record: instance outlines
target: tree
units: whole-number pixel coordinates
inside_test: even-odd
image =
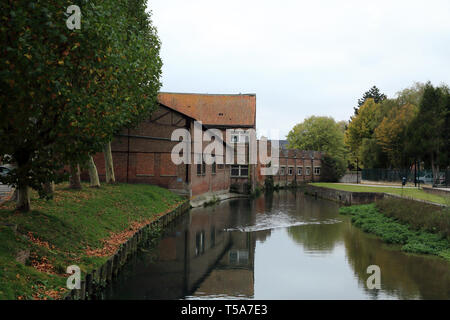
[[[409,141],[408,130],[409,126],[416,116],[417,112],[417,107],[411,104],[405,104],[405,105],[393,108],[381,122],[375,131],[376,142],[388,156],[389,162],[394,168],[409,167],[409,155],[406,147]]]
[[[45,183],[56,180],[58,170],[68,162],[73,168],[79,163],[87,163],[90,155],[101,150],[104,145],[110,141],[115,132],[144,118],[156,107],[156,98],[160,85],[161,61],[159,57],[160,43],[149,16],[145,11],[145,1],[135,0],[76,1],[83,11],[82,30],[70,30],[65,26],[66,17],[65,10],[73,1],[49,1],[36,2],[20,1],[0,3],[2,24],[0,31],[3,58],[0,63],[1,84],[0,89],[1,110],[0,131],[3,141],[0,145],[0,154],[6,154],[5,161],[18,165],[10,176],[0,179],[19,188],[18,210],[29,211],[29,187],[38,190],[40,195],[45,196]]]
[[[425,85],[424,83],[416,82],[412,86],[404,89],[397,93],[397,98],[396,98],[398,106],[402,106],[408,104],[413,105],[417,107],[419,106],[424,93]]]
[[[325,152],[330,157],[334,159],[338,168],[338,172],[343,174],[345,172],[347,157],[347,152],[344,143],[344,133],[342,129],[342,123],[336,123],[334,119],[330,117],[325,117],[311,116],[301,123],[296,125],[289,133],[287,137],[288,143],[290,148],[296,148],[304,150],[313,150]]]
[[[394,100],[386,99],[377,104],[373,98],[368,98],[360,108],[358,114],[351,119],[345,133],[345,142],[352,156],[351,158],[352,164],[358,159],[360,160],[359,164],[363,167],[376,167],[385,165],[384,161],[385,157],[382,153],[381,148],[377,146],[374,135],[375,130],[390,109],[397,104]]]
[[[333,182],[338,182],[341,177],[345,174],[345,166],[343,166],[334,158],[327,154],[326,153],[322,159],[321,172],[321,179],[322,181]]]
[[[105,160],[106,179],[107,183],[115,183],[115,178],[111,148],[111,141],[113,134],[117,133],[124,128],[130,128],[134,127],[153,112],[157,105],[157,95],[161,85],[160,78],[161,74],[162,62],[159,56],[160,46],[160,42],[155,27],[152,26],[151,15],[146,9],[146,0],[126,0],[126,20],[123,26],[124,40],[128,48],[133,48],[133,50],[127,50],[127,55],[120,56],[128,66],[128,72],[121,73],[119,79],[123,85],[120,89],[120,93],[124,98],[122,112],[116,113],[115,122],[110,138],[103,148]]]
[[[434,87],[429,81],[425,86],[422,99],[421,100],[417,116],[410,124],[408,133],[411,138],[413,152],[423,160],[427,161],[432,168],[435,185],[439,176],[439,170],[442,165],[448,165],[449,149],[448,135],[449,99],[449,92],[447,87]]]
[[[365,103],[367,99],[373,99],[376,104],[380,103],[388,98],[387,97],[387,96],[379,91],[379,89],[375,86],[373,86],[369,91],[365,92],[362,98],[358,99],[358,106],[354,108],[354,114],[357,115],[358,113],[359,108]]]

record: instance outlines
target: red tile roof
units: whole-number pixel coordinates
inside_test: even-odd
[[[180,93],[170,93],[162,92],[157,96],[160,103],[170,108],[187,115],[203,123],[204,125],[215,126],[252,127],[256,126],[256,94],[238,94],[234,95],[226,94],[202,94]]]

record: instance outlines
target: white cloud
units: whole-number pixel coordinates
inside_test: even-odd
[[[286,134],[292,126],[310,115],[331,115],[337,120],[348,119],[358,98],[373,85],[377,85],[381,90],[390,96],[417,81],[445,82],[450,84],[450,18],[450,2],[446,0],[414,1],[363,1],[359,0],[341,1],[322,0],[317,1],[211,0],[156,0],[148,2],[162,42],[163,74],[163,91],[226,93],[252,92],[257,94],[257,126],[262,129],[279,128],[282,134]]]

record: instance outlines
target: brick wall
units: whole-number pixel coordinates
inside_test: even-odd
[[[279,149],[279,167],[278,174],[273,176],[274,185],[283,186],[287,186],[296,183],[296,184],[305,183],[313,181],[320,181],[320,174],[314,174],[314,167],[321,168],[321,160],[322,154],[316,151],[288,150],[283,150]],[[260,164],[258,160],[258,164],[256,169],[257,185],[260,187],[264,186],[266,176],[261,175],[261,169],[266,166]],[[268,155],[270,155],[270,143],[268,143]],[[291,168],[291,173],[290,175],[289,168]],[[300,168],[302,172],[298,172]]]

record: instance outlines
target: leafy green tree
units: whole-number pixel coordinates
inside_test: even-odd
[[[337,159],[334,158],[327,154],[326,153],[322,159],[321,166],[321,179],[322,181],[333,182],[338,182],[340,178],[344,175],[346,170],[345,166],[339,163]]]
[[[370,168],[386,168],[389,164],[389,159],[387,154],[383,151],[382,147],[378,144],[376,139],[372,137],[373,138],[366,138],[362,139],[361,146],[359,150],[359,167]],[[356,160],[354,157],[352,160],[352,165],[354,166]]]
[[[325,152],[329,157],[333,158],[338,168],[338,174],[344,174],[347,162],[347,151],[344,142],[344,133],[342,127],[343,123],[337,123],[332,117],[325,117],[311,116],[295,126],[288,134],[287,139],[290,148],[295,148],[303,150],[313,150]]]
[[[387,156],[376,142],[376,138],[374,135],[375,130],[379,125],[391,109],[398,105],[395,99],[385,99],[378,103],[377,104],[373,98],[368,98],[360,108],[358,114],[352,118],[347,127],[345,134],[345,142],[350,152],[351,157],[350,158],[351,161],[350,166],[354,167],[357,159],[359,160],[359,166],[367,168],[384,167],[388,165],[388,160]]]
[[[415,84],[410,87],[404,89],[397,93],[397,99],[396,97],[397,104],[398,106],[402,106],[408,104],[418,107],[420,104],[421,100],[423,96],[425,85],[424,83],[416,82]]]
[[[439,171],[442,166],[448,166],[449,152],[448,130],[449,116],[449,91],[447,87],[434,87],[429,81],[425,86],[422,99],[421,100],[417,116],[410,124],[408,134],[411,139],[412,149],[416,155],[430,164],[433,172],[434,184],[436,184],[439,176]]]
[[[0,149],[0,154],[6,154],[5,161],[18,165],[11,175],[0,179],[19,188],[18,210],[29,211],[29,186],[45,196],[44,184],[57,179],[57,171],[67,162],[73,166],[88,161],[90,155],[100,150],[120,128],[134,125],[149,114],[156,107],[156,99],[160,84],[161,61],[159,57],[160,43],[149,16],[145,11],[145,1],[137,0],[49,1],[36,2],[20,1],[1,3],[1,17],[0,38],[3,58],[0,63],[0,89],[1,107],[0,134],[3,139]],[[66,25],[66,8],[73,4],[79,5],[82,12],[82,26],[80,30],[69,30]]]
[[[409,126],[416,116],[417,111],[417,107],[411,104],[405,104],[405,105],[393,108],[381,122],[375,130],[375,135],[377,143],[388,156],[390,164],[394,167],[398,168],[407,167],[409,166],[409,155],[406,146],[409,142],[408,131]]]

